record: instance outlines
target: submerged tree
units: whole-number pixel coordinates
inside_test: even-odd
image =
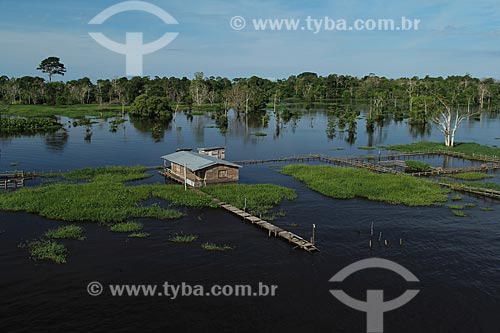
[[[448,147],[453,147],[455,142],[455,138],[456,132],[464,120],[481,112],[479,111],[471,111],[470,105],[465,109],[461,109],[459,106],[454,109],[441,97],[437,96],[438,101],[442,104],[443,107],[438,109],[432,117],[433,122],[438,125],[439,129],[444,135],[445,141],[445,145]]]
[[[151,97],[144,94],[137,97],[134,102],[131,108],[131,113],[137,116],[147,118],[161,118],[172,119],[172,109],[169,104],[167,98],[158,97],[152,96]]]
[[[60,58],[56,57],[49,57],[49,58],[42,60],[38,68],[36,69],[41,71],[44,73],[48,74],[49,80],[50,83],[53,75],[59,75],[63,76],[66,72],[66,70],[65,65],[60,62]]]

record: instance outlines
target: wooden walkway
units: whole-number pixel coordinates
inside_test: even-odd
[[[442,186],[448,187],[449,188],[455,191],[458,191],[471,193],[483,196],[498,199],[500,199],[500,191],[490,190],[492,189],[479,188],[467,186],[461,184],[445,183],[438,183]]]
[[[38,175],[34,173],[27,173],[23,171],[14,171],[8,172],[0,173],[0,189],[6,190],[11,189],[15,189],[20,188],[25,186],[25,181],[35,179]]]
[[[393,168],[381,165],[368,162],[361,159],[356,158],[352,159],[353,158],[346,158],[330,157],[322,156],[321,161],[329,164],[333,164],[341,166],[346,166],[358,168],[362,168],[367,169],[373,172],[380,173],[399,174],[404,173]]]
[[[271,159],[255,160],[246,160],[238,161],[234,162],[234,163],[242,165],[247,164],[261,164],[265,163],[282,162],[303,162],[318,161],[321,159],[321,155],[317,154],[310,154],[312,155],[302,156],[298,156],[282,158]]]
[[[248,221],[268,231],[269,236],[273,235],[278,238],[282,238],[292,244],[297,248],[310,252],[320,251],[315,245],[299,236],[291,232],[287,231],[268,222],[252,215],[238,208],[231,205],[225,203],[217,199],[210,196],[217,205],[222,208],[242,218],[246,221]],[[199,192],[209,196],[209,195],[203,192],[199,191]]]

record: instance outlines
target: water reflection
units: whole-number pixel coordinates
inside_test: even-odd
[[[50,151],[57,152],[63,152],[65,148],[66,144],[67,146],[69,136],[67,130],[63,129],[53,133],[46,134],[45,137],[45,142],[46,146]]]

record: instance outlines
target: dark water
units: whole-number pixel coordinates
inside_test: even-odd
[[[277,173],[278,163],[244,167],[241,173],[242,183],[269,182],[295,188],[299,199],[280,205],[287,215],[274,222],[305,237],[311,236],[311,224],[316,224],[316,242],[322,253],[312,255],[295,249],[285,242],[268,237],[264,232],[221,210],[187,210],[188,216],[174,221],[144,220],[145,230],[152,235],[145,239],[130,239],[94,224],[85,224],[87,241],[64,241],[70,252],[68,265],[60,265],[30,261],[25,249],[16,247],[22,241],[37,238],[46,230],[62,224],[29,214],[0,213],[0,288],[1,331],[111,331],[234,332],[365,332],[366,314],[346,307],[328,293],[335,286],[327,281],[339,270],[360,259],[380,257],[395,261],[412,271],[419,279],[420,294],[403,308],[385,314],[385,332],[500,332],[500,226],[498,202],[466,195],[460,204],[475,202],[477,207],[467,209],[468,218],[454,217],[447,207],[410,208],[360,200],[333,200],[309,190],[299,182]],[[382,129],[376,129],[371,140],[365,132],[363,121],[359,122],[356,143],[350,144],[339,134],[331,141],[326,134],[327,119],[323,112],[312,112],[303,116],[295,125],[286,124],[276,138],[272,119],[267,129],[250,122],[248,130],[244,120],[231,122],[227,134],[222,136],[209,118],[195,116],[192,121],[181,115],[166,130],[161,140],[127,122],[117,133],[110,133],[108,123],[94,124],[92,142],[84,141],[85,130],[81,127],[68,129],[68,136],[41,136],[1,139],[0,169],[13,169],[9,163],[20,162],[18,169],[55,170],[116,164],[133,165],[154,165],[159,163],[159,157],[179,147],[227,145],[229,160],[321,153],[336,155],[373,154],[356,148],[370,143],[377,145],[441,139],[437,132],[414,136],[405,123],[388,122]],[[91,280],[105,284],[138,284],[189,283],[210,286],[214,284],[274,284],[279,286],[276,297],[186,297],[173,300],[163,297],[90,297],[85,288]],[[386,299],[396,298],[410,286],[400,276],[384,270],[371,269],[353,275],[340,286],[351,296],[364,300],[367,289],[384,289]],[[500,119],[484,117],[483,121],[466,123],[460,134],[460,140],[495,145]],[[169,235],[181,232],[198,234],[199,241],[189,244],[168,244]],[[388,247],[376,245],[371,252],[368,245],[371,222],[389,243]],[[220,253],[206,252],[199,246],[206,241],[233,246],[234,250]],[[268,137],[254,137],[247,133],[266,132]],[[493,212],[480,211],[480,207],[496,208]],[[398,245],[400,238],[404,239],[403,248]]]

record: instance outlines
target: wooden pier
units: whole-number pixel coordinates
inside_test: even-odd
[[[320,161],[321,159],[321,155],[317,154],[309,154],[311,155],[303,156],[297,156],[282,158],[269,159],[255,160],[248,160],[238,161],[234,162],[234,163],[242,165],[249,164],[261,164],[266,163],[287,162],[303,162]]]
[[[472,187],[460,184],[446,183],[438,183],[442,186],[448,187],[449,188],[455,191],[472,193],[475,194],[479,195],[496,199],[500,199],[500,191],[493,190],[489,189]]]
[[[203,192],[199,191],[197,192],[202,193],[212,198],[213,201],[220,207],[242,218],[246,221],[248,221],[268,231],[268,235],[271,236],[273,235],[278,238],[282,238],[292,244],[297,248],[303,249],[308,252],[314,252],[319,250],[314,244],[291,232],[287,231],[268,222],[258,217],[252,215],[240,209],[229,204],[223,202]]]
[[[25,186],[25,181],[35,179],[37,175],[34,173],[27,173],[23,171],[14,171],[8,172],[0,173],[0,189],[7,190],[12,189],[16,189],[21,188]]]
[[[367,169],[373,172],[380,173],[399,174],[404,173],[393,168],[381,165],[368,162],[358,158],[347,158],[329,157],[323,156],[320,161],[330,164],[334,164],[340,166],[344,166]]]

